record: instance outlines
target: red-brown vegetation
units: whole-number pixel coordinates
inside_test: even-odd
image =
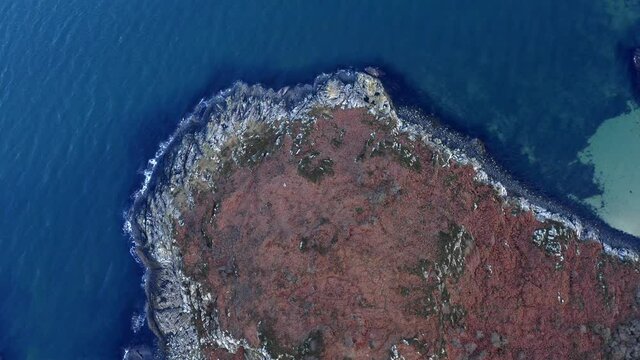
[[[600,244],[577,241],[571,232],[556,238],[560,256],[533,241],[534,231],[561,225],[538,222],[531,212],[522,212],[503,201],[492,187],[473,181],[474,171],[470,166],[446,165],[429,146],[392,133],[363,110],[335,110],[318,120],[303,142],[301,153],[291,154],[292,136],[285,135],[281,146],[258,164],[240,167],[218,178],[216,192],[203,189],[196,196],[196,208],[184,212],[185,226],[176,226],[177,240],[183,251],[186,272],[214,295],[221,327],[256,348],[265,344],[271,355],[290,354],[297,358],[357,359],[390,357],[393,349],[407,359],[419,359],[435,354],[451,358],[532,359],[603,358],[605,349],[602,331],[639,316],[636,293],[640,277],[637,266],[603,255]],[[208,349],[212,358],[224,358],[220,349]]]

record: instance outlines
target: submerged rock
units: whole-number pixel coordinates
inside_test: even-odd
[[[123,360],[152,360],[156,358],[152,350],[148,346],[144,345],[140,345],[138,346],[134,346],[127,348],[123,356]]]
[[[632,59],[633,66],[636,71],[637,74],[640,73],[640,48],[636,48],[633,52]]]
[[[153,164],[154,173],[137,196],[128,227],[138,244],[137,253],[148,268],[149,323],[164,345],[167,358],[220,359],[467,358],[630,358],[636,354],[640,269],[635,252],[605,252],[603,244],[586,236],[581,224],[532,205],[527,200],[508,197],[505,187],[487,177],[480,162],[446,147],[422,127],[400,119],[379,80],[364,73],[343,72],[319,77],[313,85],[275,91],[239,84],[199,106]]]

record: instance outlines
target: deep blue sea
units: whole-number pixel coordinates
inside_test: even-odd
[[[575,160],[602,122],[623,113],[634,99],[629,59],[631,47],[640,45],[640,3],[633,0],[513,0],[336,1],[0,0],[0,357],[6,359],[119,359],[127,345],[151,340],[147,330],[132,331],[132,317],[143,311],[144,295],[141,284],[142,269],[128,252],[132,244],[122,230],[123,216],[142,180],[142,171],[160,143],[198,100],[240,79],[276,87],[312,80],[317,73],[345,67],[381,66],[386,72],[393,91],[439,114],[453,128],[480,138],[502,166],[529,186],[559,200],[586,199],[602,190],[594,181],[594,168]],[[640,153],[619,161],[636,166]]]

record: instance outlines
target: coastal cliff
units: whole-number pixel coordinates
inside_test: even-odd
[[[486,173],[481,160],[446,146],[424,126],[400,118],[378,78],[359,72],[344,71],[318,77],[314,84],[275,91],[241,83],[200,104],[159,151],[136,198],[126,227],[136,242],[136,252],[147,268],[148,321],[163,343],[165,355],[172,359],[197,359],[434,358],[471,359],[520,358],[637,358],[640,354],[640,264],[636,252],[611,248],[574,218],[553,213],[527,199],[511,196],[506,188]]]

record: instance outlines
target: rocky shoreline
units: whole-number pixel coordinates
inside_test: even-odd
[[[125,231],[131,235],[135,244],[135,255],[144,265],[147,270],[144,281],[148,302],[147,310],[149,325],[165,345],[164,349],[168,358],[201,358],[198,337],[192,322],[193,308],[205,307],[201,304],[193,306],[190,296],[195,295],[198,286],[182,273],[182,260],[172,235],[172,223],[164,214],[179,215],[171,200],[171,189],[184,185],[198,157],[202,155],[198,150],[205,147],[220,148],[229,136],[243,131],[251,118],[268,123],[304,115],[316,107],[360,107],[369,105],[364,101],[364,93],[350,88],[336,88],[337,94],[331,94],[326,85],[333,81],[354,82],[358,76],[365,76],[348,71],[342,71],[333,75],[320,75],[313,86],[298,86],[292,89],[284,88],[277,92],[270,89],[238,83],[210,99],[201,101],[191,115],[181,121],[176,132],[159,149],[146,171],[142,188],[134,195],[134,203],[125,223]],[[244,342],[229,337],[221,331],[214,335],[220,345],[231,350],[242,346]],[[256,358],[269,358],[264,351],[256,350]],[[390,104],[383,108],[378,107],[377,111],[390,112]]]
[[[600,241],[598,233],[575,218],[553,213],[533,201],[520,197],[510,197],[508,189],[487,173],[482,159],[468,157],[463,151],[449,148],[422,126],[399,118],[379,79],[365,73],[342,71],[334,74],[318,76],[314,84],[276,91],[240,83],[214,97],[199,104],[193,114],[181,122],[178,130],[159,150],[145,174],[145,182],[137,194],[125,227],[135,241],[135,253],[147,269],[145,284],[148,300],[148,319],[150,326],[162,341],[166,357],[171,359],[224,357],[219,351],[249,359],[268,359],[277,357],[268,340],[238,336],[240,331],[231,331],[219,308],[221,295],[214,293],[208,271],[197,280],[193,268],[198,262],[188,264],[191,248],[181,229],[190,229],[190,212],[196,214],[202,201],[200,197],[202,187],[216,190],[225,183],[217,177],[223,172],[233,173],[243,166],[256,166],[276,152],[287,135],[291,137],[291,156],[295,156],[296,135],[305,134],[304,126],[311,126],[321,118],[340,118],[344,110],[359,109],[384,125],[386,131],[422,146],[436,157],[435,164],[443,168],[460,167],[473,170],[473,182],[490,186],[502,205],[519,213],[532,213],[530,224],[555,224],[533,232],[533,244],[559,258],[571,255],[556,251],[554,239],[563,237],[583,242]],[[298,171],[313,182],[331,172],[334,159],[299,158]],[[631,267],[628,279],[637,280],[639,255],[632,250],[612,247],[604,243],[600,248],[616,261]],[[636,331],[633,324],[625,324],[611,330],[610,326],[600,329],[603,347],[627,341],[615,336],[621,331]],[[412,152],[403,152],[407,143],[390,141],[388,153],[395,155],[406,169],[415,166]],[[234,259],[210,273],[221,273],[219,288],[227,286],[225,279],[237,276]],[[404,355],[409,341],[393,343],[387,351],[391,357],[399,358]],[[307,346],[300,357],[323,357],[307,349],[317,346],[318,339],[310,335],[302,342]],[[420,350],[436,358],[455,351],[455,342],[437,350]],[[496,332],[493,351],[498,354],[504,346],[502,336]],[[482,354],[480,349],[466,349],[470,357]],[[331,140],[342,142],[340,135]],[[451,233],[463,233],[463,227]],[[630,340],[630,348],[639,345]],[[630,314],[620,312],[617,317]],[[637,303],[629,306],[636,310]]]

